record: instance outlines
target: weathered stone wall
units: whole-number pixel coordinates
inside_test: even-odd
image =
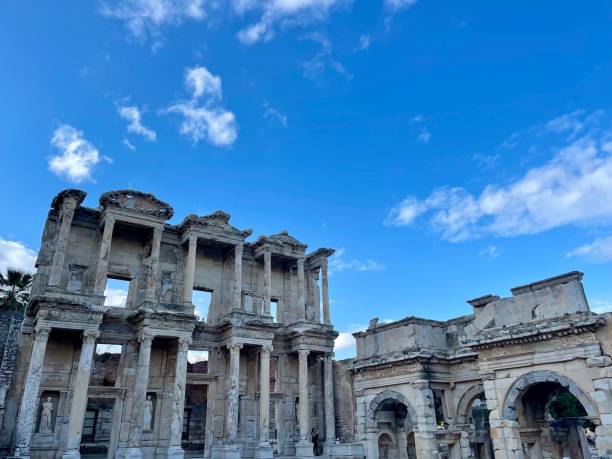
[[[348,443],[355,440],[355,427],[356,423],[355,408],[355,398],[353,390],[353,376],[348,367],[353,360],[349,359],[347,360],[334,362],[333,366],[334,386],[334,396],[336,432],[336,437],[343,443]]]

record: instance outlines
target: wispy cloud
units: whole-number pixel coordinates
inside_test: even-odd
[[[413,6],[417,3],[417,0],[384,0],[384,5],[385,9],[392,13],[396,13],[409,8]]]
[[[435,190],[424,200],[410,195],[389,212],[385,223],[397,226],[411,225],[419,217],[427,217],[431,228],[446,240],[457,242],[488,236],[509,237],[526,234],[534,234],[565,225],[599,225],[612,222],[612,136],[612,130],[598,132],[590,130],[587,135],[568,141],[557,148],[553,158],[543,165],[527,170],[524,175],[505,185],[489,184],[477,195],[461,187],[442,187]],[[595,122],[590,115],[579,121],[588,125]],[[565,127],[558,132],[566,132]],[[573,133],[575,128],[568,127]]]
[[[369,34],[362,34],[359,39],[359,42],[356,48],[356,51],[363,51],[369,49],[369,48],[371,44],[371,35]]]
[[[37,253],[22,243],[18,241],[4,239],[0,235],[0,272],[5,273],[7,268],[16,268],[30,272],[34,272]]]
[[[604,263],[612,261],[612,236],[608,236],[603,238],[598,238],[590,243],[580,246],[570,252],[566,255],[568,258],[577,257],[582,258],[595,263]]]
[[[249,13],[258,13],[259,20],[240,30],[237,35],[238,39],[244,44],[251,45],[256,43],[269,41],[281,30],[296,26],[304,26],[314,23],[325,21],[334,10],[350,4],[352,2],[345,0],[232,0],[234,11],[241,15]]]
[[[347,80],[351,81],[354,77],[346,68],[343,64],[334,58],[332,50],[332,44],[326,36],[317,32],[304,35],[300,40],[305,40],[312,41],[320,45],[320,49],[311,59],[300,63],[304,74],[308,78],[314,81],[319,81],[326,71],[330,69]]]
[[[84,133],[67,124],[63,124],[57,128],[54,132],[50,143],[59,151],[59,154],[50,157],[48,163],[49,169],[55,174],[71,182],[80,183],[88,180],[92,180],[91,174],[93,169],[100,161],[100,155],[97,148],[84,138]]]
[[[340,272],[349,270],[362,272],[369,271],[381,271],[386,267],[381,263],[373,259],[361,260],[353,258],[351,259],[346,259],[345,254],[346,252],[344,248],[339,248],[330,261],[330,272]]]
[[[475,161],[478,167],[483,170],[488,170],[492,169],[496,167],[500,159],[500,155],[496,154],[497,155],[483,155],[478,153],[473,155],[472,159]]]
[[[184,116],[180,128],[180,133],[190,139],[194,145],[205,139],[215,146],[231,146],[237,138],[238,132],[235,115],[230,111],[226,110],[221,104],[222,93],[220,77],[214,75],[204,67],[193,67],[185,70],[185,86],[191,94],[191,99],[177,102],[169,106],[164,113],[176,113]]]
[[[157,141],[157,135],[155,131],[146,127],[142,123],[142,115],[141,111],[137,106],[131,105],[118,105],[118,112],[120,117],[128,122],[127,131],[136,134],[140,135],[150,142]]]
[[[160,38],[164,28],[179,25],[186,21],[201,21],[205,19],[204,0],[118,0],[109,2],[101,2],[101,14],[107,17],[123,21],[130,37],[141,43],[145,42],[149,39],[154,39],[153,50],[161,46]]]
[[[421,143],[425,144],[429,143],[431,138],[431,134],[428,128],[425,123],[426,119],[424,115],[418,115],[411,118],[410,122],[417,127],[418,132],[417,136],[417,140]]]
[[[122,140],[122,144],[128,149],[131,151],[135,151],[136,149],[136,148],[127,138],[123,138]]]
[[[263,106],[264,111],[263,116],[266,120],[271,121],[275,121],[279,123],[284,127],[288,127],[288,121],[287,116],[283,114],[269,104],[270,103],[265,99]]]
[[[500,254],[501,253],[498,247],[494,245],[490,245],[480,251],[478,255],[486,257],[493,259],[497,258]]]

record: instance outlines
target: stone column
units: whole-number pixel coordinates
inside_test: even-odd
[[[241,343],[230,343],[228,347],[230,354],[229,377],[230,386],[228,392],[228,400],[226,418],[226,434],[228,443],[235,443],[237,438],[238,424],[239,396],[239,383],[240,355],[240,351],[243,346]]]
[[[331,444],[336,442],[335,423],[334,396],[333,379],[333,354],[327,354],[324,358],[324,394],[325,416],[325,442]]]
[[[74,199],[68,199],[63,203],[62,212],[62,219],[53,256],[52,265],[49,280],[49,287],[56,287],[60,285],[64,264],[66,251],[68,243],[71,226],[77,203]]]
[[[241,299],[242,293],[242,267],[243,245],[242,243],[235,245],[235,252],[234,275],[234,304],[233,308],[238,309],[242,309],[242,303]]]
[[[324,323],[326,324],[330,324],[329,296],[328,283],[328,259],[323,259],[321,266],[321,274],[322,278],[321,282],[322,292],[323,313]]]
[[[158,279],[159,263],[161,240],[163,231],[163,227],[155,227],[153,231],[149,264],[149,269],[146,282],[146,292],[145,297],[149,300],[156,300],[156,288]]]
[[[113,230],[115,222],[115,218],[111,216],[106,216],[105,218],[103,234],[100,243],[94,288],[94,293],[103,294],[106,286],[108,265],[110,254]]]
[[[300,437],[296,447],[296,457],[310,457],[314,455],[312,442],[310,436],[310,424],[308,380],[308,356],[310,351],[305,349],[298,350],[299,360],[299,403],[298,407],[299,421],[299,431]]]
[[[270,402],[270,355],[272,347],[268,345],[264,345],[261,349],[260,360],[260,389],[259,440],[260,442],[256,450],[255,455],[255,459],[273,458],[272,449],[269,440],[269,424]]]
[[[173,406],[172,419],[170,429],[170,441],[168,453],[168,458],[181,459],[184,457],[184,452],[181,446],[183,422],[185,393],[188,351],[191,339],[180,337],[178,339],[173,394]]]
[[[132,398],[132,417],[128,440],[128,447],[125,454],[125,458],[141,458],[140,443],[143,429],[144,419],[144,407],[147,393],[149,374],[150,359],[152,342],[154,337],[147,333],[141,333],[139,337],[140,347],[134,385],[132,389],[133,393]]]
[[[425,380],[415,380],[412,385],[414,392],[412,399],[416,413],[416,426],[414,430],[415,436],[415,444],[417,452],[417,457],[432,457],[437,458],[439,454],[438,445],[435,435],[437,428],[435,418],[435,413],[433,393],[429,386],[429,381]]]
[[[197,243],[197,236],[190,234],[188,242],[188,250],[187,259],[185,265],[183,280],[183,302],[185,303],[192,304],[192,297],[195,272],[195,267]]]
[[[267,251],[263,253],[264,265],[264,269],[263,276],[264,282],[263,309],[263,313],[266,317],[270,315],[271,293],[271,252]]]
[[[71,401],[66,446],[62,455],[62,459],[76,459],[80,458],[80,454],[79,450],[80,446],[84,419],[88,398],[88,389],[96,340],[99,335],[99,331],[93,331],[87,330],[83,332],[83,338],[80,356],[76,376],[74,380],[74,387]]]
[[[304,273],[304,259],[300,257],[297,261],[297,280],[298,306],[299,310],[303,313],[305,319],[305,295],[304,280],[305,282]]]
[[[46,347],[50,331],[50,329],[37,327],[33,343],[29,365],[16,426],[14,441],[14,445],[12,457],[23,458],[30,458],[29,445],[36,418],[39,399],[39,389],[43,366]]]

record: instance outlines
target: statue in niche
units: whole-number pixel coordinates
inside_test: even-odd
[[[39,433],[48,434],[52,433],[52,419],[53,403],[51,397],[47,397],[47,400],[42,403],[42,408],[40,418],[39,429]]]
[[[152,399],[150,395],[148,395],[144,406],[144,426],[143,426],[145,430],[153,430],[153,403]]]

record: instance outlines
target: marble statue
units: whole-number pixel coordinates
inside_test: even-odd
[[[47,397],[46,401],[42,403],[42,409],[40,417],[39,433],[47,434],[52,433],[52,419],[53,403],[51,397]]]
[[[144,429],[147,430],[153,430],[153,404],[150,394],[145,401],[144,414]]]

